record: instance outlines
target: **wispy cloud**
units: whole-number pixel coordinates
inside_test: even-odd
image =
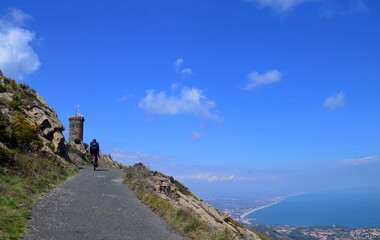
[[[177,179],[185,179],[196,180],[212,182],[219,181],[231,181],[235,179],[235,177],[234,175],[224,176],[219,176],[212,173],[199,173],[194,175],[176,176]]]
[[[290,13],[300,5],[308,2],[320,7],[320,12],[322,17],[327,18],[338,16],[346,16],[362,12],[368,11],[368,9],[364,1],[365,0],[351,0],[343,1],[325,0],[321,1],[315,0],[243,0],[252,3],[256,5],[260,8],[269,8],[273,9],[277,13],[282,15],[285,14]]]
[[[183,87],[178,95],[167,96],[164,91],[157,93],[153,90],[147,90],[145,98],[140,101],[139,106],[142,109],[146,112],[152,114],[176,115],[181,114],[190,114],[205,120],[214,120],[218,122],[222,120],[220,116],[215,112],[211,110],[217,105],[215,103],[207,99],[202,90],[195,88]]]
[[[256,4],[261,8],[263,8],[268,7],[273,9],[278,12],[287,12],[291,11],[298,5],[302,3],[311,0],[246,0],[244,1],[251,2]]]
[[[274,69],[261,74],[258,72],[252,72],[248,74],[247,79],[248,77],[248,81],[246,84],[244,88],[244,90],[250,90],[254,88],[258,87],[262,85],[273,84],[271,83],[279,82],[281,79],[282,74],[278,70]]]
[[[380,163],[380,158],[378,157],[365,157],[363,158],[351,159],[347,159],[339,161],[338,160],[338,165],[347,166],[360,166],[365,165],[376,164]]]
[[[182,58],[179,58],[175,61],[174,66],[174,67],[178,69],[179,67],[180,69],[181,64],[182,66],[183,60]]]
[[[343,92],[339,92],[341,93],[336,94],[325,99],[324,103],[324,107],[327,108],[331,109],[335,109],[344,105],[345,99],[345,93]]]
[[[189,68],[185,68],[181,70],[180,69],[180,74],[181,72],[182,76],[186,77],[192,75],[193,73],[191,69]]]
[[[35,40],[35,33],[23,28],[25,21],[31,18],[31,16],[18,9],[9,9],[5,15],[0,18],[0,68],[5,75],[19,80],[23,80],[25,76],[32,73],[38,69],[41,64],[36,53],[29,44]]]
[[[202,132],[192,132],[190,138],[191,141],[198,141],[206,137],[205,136]]]
[[[127,94],[123,95],[122,97],[120,97],[118,101],[120,102],[124,102],[128,101],[133,98],[133,95],[131,94]]]
[[[174,66],[176,70],[181,76],[183,78],[191,76],[193,73],[191,69],[191,68],[186,67],[182,67],[182,65],[184,62],[183,58],[179,58],[175,61]]]
[[[132,165],[132,164],[141,162],[145,164],[149,164],[153,162],[163,162],[169,159],[170,157],[168,156],[160,155],[144,152],[127,152],[123,150],[117,148],[113,148],[112,150],[111,148],[111,155],[113,159],[125,165]]]
[[[211,182],[224,181],[274,181],[279,179],[279,177],[277,176],[259,176],[255,177],[251,176],[244,176],[228,175],[218,174],[210,172],[206,173],[200,173],[189,175],[176,176],[176,178],[184,180],[195,180]]]
[[[322,6],[320,12],[321,10],[321,16],[325,18],[330,18],[338,16],[348,16],[363,12],[367,12],[368,8],[363,0],[352,0],[350,1],[346,1],[344,6],[341,1],[339,3],[335,1],[326,1]]]

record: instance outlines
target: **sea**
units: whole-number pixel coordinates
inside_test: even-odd
[[[273,224],[295,226],[309,226],[313,225],[324,226],[342,226],[350,228],[373,227],[380,227],[380,189],[376,190],[341,190],[327,191],[315,193],[310,193],[289,197],[277,204],[257,211],[247,216],[246,219],[254,219],[250,223]]]

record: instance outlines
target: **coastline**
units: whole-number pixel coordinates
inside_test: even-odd
[[[240,220],[245,220],[245,217],[252,213],[262,209],[270,207],[279,203],[286,199],[285,197],[281,197],[280,199],[276,200],[276,201],[269,204],[258,207],[250,210],[246,212],[240,216]]]
[[[244,222],[245,223],[249,223],[250,220],[253,220],[251,219],[245,219],[248,215],[252,214],[252,213],[262,209],[270,207],[278,204],[288,198],[291,197],[299,195],[307,194],[309,192],[300,192],[302,193],[297,193],[286,196],[280,197],[276,197],[273,202],[256,208],[250,210],[241,215],[240,216],[240,221]]]

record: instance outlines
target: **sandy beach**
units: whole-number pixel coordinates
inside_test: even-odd
[[[240,219],[243,220],[244,220],[245,217],[254,212],[268,207],[275,205],[279,203],[285,199],[285,197],[280,199],[279,199],[269,204],[258,207],[248,211],[240,216]]]
[[[240,218],[241,221],[248,221],[245,217],[252,213],[265,208],[270,207],[274,205],[278,204],[284,200],[289,197],[305,194],[308,192],[300,192],[302,193],[297,193],[282,197],[277,197],[277,198],[273,200],[273,202],[266,205],[261,206],[250,210],[241,215]]]

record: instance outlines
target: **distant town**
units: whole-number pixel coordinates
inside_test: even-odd
[[[289,240],[380,240],[380,227],[357,228],[355,229],[337,226],[294,226],[270,225],[253,223],[254,219],[246,218],[249,213],[268,207],[280,202],[285,198],[279,197],[273,197],[275,198],[253,199],[246,200],[238,199],[205,199],[205,201],[247,227],[259,233],[269,237],[273,240],[278,240],[282,239]]]
[[[257,232],[265,235],[269,237],[273,240],[281,240],[286,239],[293,240],[380,240],[380,228],[364,228],[352,229],[344,227],[330,226],[285,226],[275,225],[253,224],[244,224],[249,228]]]

